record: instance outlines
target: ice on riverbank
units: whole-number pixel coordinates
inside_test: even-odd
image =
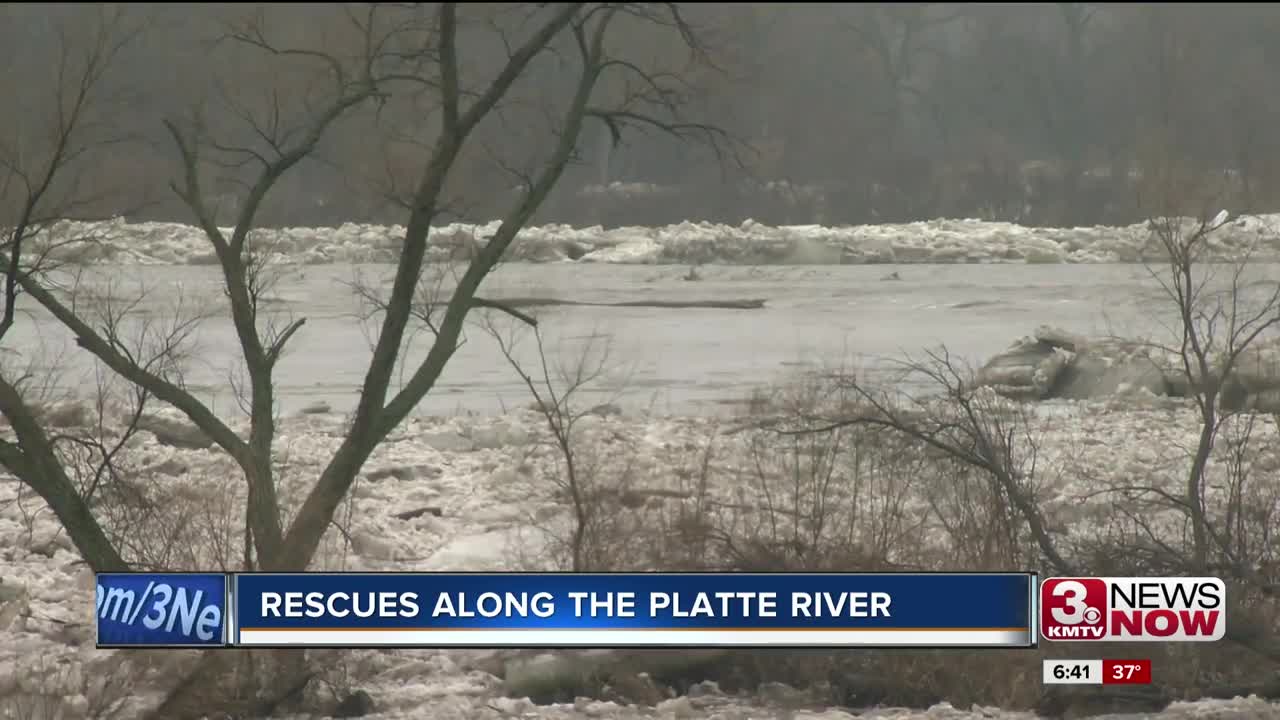
[[[579,227],[552,225],[524,228],[510,249],[510,260],[533,262],[567,261],[636,264],[762,264],[983,263],[1130,263],[1159,257],[1159,247],[1146,223],[1120,227],[1027,227],[1010,223],[965,219],[941,219],[913,223],[832,227],[814,225],[768,226],[749,220],[737,225],[690,221],[659,227]],[[212,247],[198,228],[178,223],[130,223],[119,219],[94,222],[59,221],[36,245],[53,245],[57,256],[106,259],[114,262],[156,264],[209,264],[217,262]],[[403,227],[347,223],[337,227],[302,227],[256,230],[250,238],[257,251],[289,262],[309,264],[393,262],[405,231]],[[1211,253],[1226,258],[1249,246],[1258,260],[1280,259],[1280,215],[1258,215],[1229,219],[1207,242]],[[443,259],[487,242],[498,228],[498,222],[483,224],[453,224],[434,229],[429,239],[433,259]]]
[[[548,478],[555,465],[540,416],[522,410],[499,417],[416,418],[408,422],[372,457],[336,519],[345,529],[328,535],[318,559],[327,567],[357,570],[471,570],[548,569],[554,553],[547,534],[567,512],[567,499]],[[42,502],[11,480],[0,480],[0,587],[21,589],[23,611],[0,629],[0,698],[44,692],[41,678],[59,678],[70,718],[91,703],[92,688],[85,684],[114,667],[128,669],[135,687],[128,701],[140,707],[154,699],[159,680],[178,654],[126,653],[91,649],[92,578]],[[1180,458],[1167,450],[1191,444],[1195,431],[1192,411],[1175,403],[1140,407],[1064,402],[1038,406],[1031,420],[1039,442],[1039,490],[1050,529],[1067,546],[1104,534],[1106,498],[1096,494],[1110,485],[1178,483]],[[598,701],[536,707],[524,701],[500,698],[497,678],[480,669],[476,651],[364,651],[344,661],[379,706],[375,718],[663,718],[749,718],[775,714],[758,699],[725,697],[701,705],[677,698],[646,710]],[[711,418],[609,416],[589,416],[580,426],[592,469],[604,477],[627,478],[618,506],[668,516],[691,495],[701,468],[708,468],[708,499],[727,510],[754,502],[740,484],[751,470],[751,433],[728,432],[731,424]],[[130,443],[122,457],[127,477],[141,490],[162,494],[170,507],[199,509],[173,544],[203,545],[210,552],[236,535],[234,521],[223,528],[217,518],[240,519],[243,489],[231,461],[219,450],[161,445],[152,432],[142,432]],[[279,427],[280,476],[286,502],[295,503],[340,441],[344,418],[312,412],[284,419]],[[1249,720],[1275,715],[1276,707],[1255,699],[1176,704],[1156,717]],[[1027,720],[1030,714],[939,706],[926,711],[879,709],[858,715],[908,720]],[[946,556],[949,542],[935,522],[914,529],[918,555]],[[928,515],[929,487],[912,486],[896,501],[903,516]],[[1274,447],[1252,457],[1260,477],[1273,477],[1280,460]],[[845,710],[797,710],[792,717],[814,720],[846,720],[854,716]],[[1144,519],[1153,532],[1181,533],[1174,516],[1165,525],[1155,512]],[[1219,489],[1211,482],[1210,503]]]

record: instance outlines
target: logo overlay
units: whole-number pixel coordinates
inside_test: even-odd
[[[95,618],[98,647],[207,647],[224,645],[227,639],[227,575],[220,573],[102,573],[97,575]]]
[[[1041,636],[1047,641],[1126,641],[1205,642],[1221,640],[1226,633],[1225,584],[1218,578],[1133,578],[1080,577],[1076,578],[1049,578],[1042,583],[1040,596]]]

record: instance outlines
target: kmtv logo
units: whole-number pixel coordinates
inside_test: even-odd
[[[1225,633],[1225,585],[1217,578],[1093,578],[1053,578],[1045,580],[1041,588],[1041,635],[1045,640],[1064,641],[1154,641],[1177,642],[1222,640]]]

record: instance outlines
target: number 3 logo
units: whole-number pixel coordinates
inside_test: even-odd
[[[1084,600],[1087,595],[1086,587],[1081,582],[1068,580],[1057,583],[1053,590],[1053,596],[1062,597],[1064,607],[1051,609],[1051,613],[1055,622],[1065,625],[1075,625],[1085,621],[1088,607]]]

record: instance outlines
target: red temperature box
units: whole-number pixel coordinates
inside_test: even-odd
[[[1102,685],[1143,685],[1152,683],[1152,667],[1150,659],[1106,659],[1101,662],[1103,666],[1102,679]]]

